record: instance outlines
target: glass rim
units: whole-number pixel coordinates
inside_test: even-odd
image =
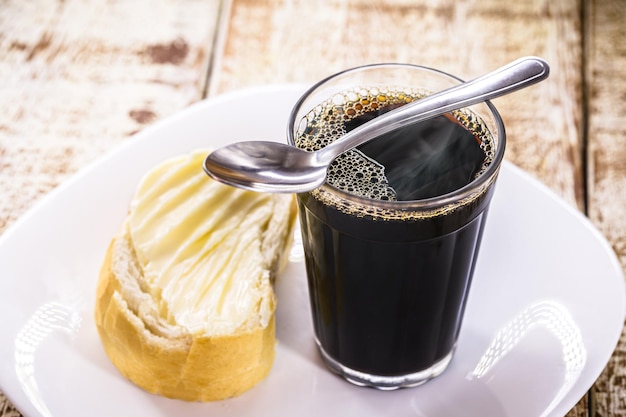
[[[471,108],[482,104],[486,105],[498,132],[490,132],[495,138],[496,144],[494,156],[488,167],[477,177],[462,187],[444,194],[429,198],[413,200],[382,200],[372,199],[347,192],[337,188],[326,182],[317,189],[333,194],[343,199],[365,206],[371,206],[382,209],[400,210],[433,209],[461,202],[480,192],[492,183],[498,173],[503,160],[506,144],[506,134],[504,124],[498,111],[491,101],[487,100],[475,105],[463,108]],[[308,98],[322,86],[331,81],[345,75],[371,69],[398,68],[413,69],[436,75],[458,83],[464,83],[463,79],[438,69],[415,64],[397,63],[375,63],[349,68],[333,74],[315,83],[302,94],[294,105],[289,115],[287,127],[287,140],[290,145],[295,146],[295,139],[294,134],[299,122],[296,118]]]

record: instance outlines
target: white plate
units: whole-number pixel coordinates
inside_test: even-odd
[[[625,298],[622,270],[608,244],[584,217],[551,194],[547,189],[508,163],[503,167],[486,232],[457,353],[449,369],[440,377],[421,387],[391,392],[354,387],[329,373],[320,362],[313,345],[303,264],[297,253],[276,286],[279,300],[276,362],[269,377],[252,390],[235,399],[205,404],[170,400],[149,394],[123,379],[104,354],[92,318],[97,276],[107,245],[123,221],[129,199],[140,176],[162,159],[200,147],[215,147],[228,142],[252,138],[284,141],[288,111],[303,90],[300,86],[280,86],[237,93],[202,102],[146,130],[51,193],[0,237],[0,388],[26,416],[69,417],[85,416],[378,416],[561,416],[573,407],[595,381],[614,350],[624,322]]]

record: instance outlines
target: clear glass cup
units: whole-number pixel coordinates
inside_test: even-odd
[[[504,153],[505,133],[502,121],[493,105],[486,102],[402,129],[369,142],[358,150],[345,153],[330,166],[327,182],[315,191],[297,195],[315,337],[321,355],[330,369],[352,383],[383,389],[417,386],[442,373],[451,361],[455,350],[494,186]],[[289,116],[288,143],[308,149],[318,148],[380,113],[461,82],[457,77],[430,68],[400,64],[377,64],[346,70],[317,83],[302,96]]]

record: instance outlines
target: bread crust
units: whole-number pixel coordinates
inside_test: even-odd
[[[165,338],[150,331],[143,322],[130,308],[122,296],[121,282],[113,273],[115,238],[109,246],[99,276],[95,313],[96,325],[106,354],[123,375],[146,391],[171,398],[193,401],[216,401],[236,396],[252,388],[267,376],[272,366],[275,354],[275,302],[272,298],[272,314],[268,325],[264,328],[223,336],[213,336],[186,334],[176,338]]]

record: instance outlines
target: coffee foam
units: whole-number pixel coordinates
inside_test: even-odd
[[[382,201],[398,201],[395,192],[386,179],[384,166],[354,148],[337,157],[329,167],[326,182],[333,188],[323,187],[310,192],[315,198],[344,212],[361,217],[368,216],[389,220],[396,219],[402,220],[428,218],[448,213],[477,199],[494,180],[491,180],[476,192],[461,200],[436,209],[415,211],[395,208],[381,208],[372,201],[372,205],[354,200],[348,200],[332,192],[332,188],[366,199]],[[308,151],[319,150],[346,134],[345,123],[351,120],[368,113],[384,111],[387,107],[395,108],[427,96],[432,93],[422,89],[393,87],[385,88],[376,87],[366,88],[361,87],[339,93],[317,106],[301,119],[295,139],[295,145]],[[486,125],[479,116],[467,109],[462,109],[449,113],[456,121],[475,135],[485,153],[485,159],[482,167],[477,176],[481,175],[491,163],[495,155],[494,140]]]

